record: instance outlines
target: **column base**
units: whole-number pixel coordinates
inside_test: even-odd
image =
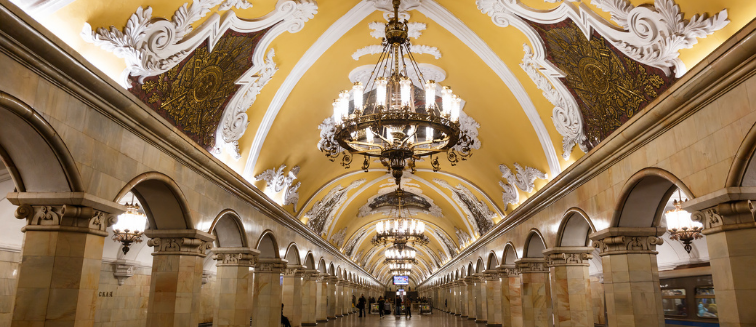
[[[344,315],[337,315],[334,317],[339,318],[344,317]]]
[[[334,316],[328,316],[327,319],[330,320],[334,320],[337,318]]]
[[[316,323],[302,323],[301,326],[315,326],[318,324]]]
[[[460,317],[463,318],[467,318],[468,316],[463,314],[459,314]]]
[[[468,317],[468,320],[476,320],[476,318],[474,317]]]
[[[457,313],[458,314],[453,314],[456,316],[462,317],[461,314]],[[466,317],[466,316],[465,315],[465,317]]]
[[[323,320],[316,320],[317,323],[325,323],[329,321],[330,320],[327,319]]]
[[[502,327],[502,324],[487,324],[486,327]]]
[[[476,323],[483,323],[483,324],[487,323],[487,320],[476,320]]]

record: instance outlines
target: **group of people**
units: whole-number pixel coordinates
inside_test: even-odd
[[[366,299],[363,293],[358,300],[353,294],[352,301],[353,306],[359,309],[359,317],[363,317],[367,316],[366,309],[369,309],[369,306],[377,302],[379,307],[379,313],[381,318],[391,313],[391,302],[395,303],[395,315],[401,315],[401,308],[404,304],[405,313],[405,317],[410,318],[412,317],[411,308],[412,301],[409,297],[405,297],[403,301],[401,297],[394,297],[393,302],[388,298],[384,299],[381,295],[377,300],[373,297]],[[283,327],[292,327],[287,317],[283,316],[283,311],[284,305],[282,305],[281,323]]]

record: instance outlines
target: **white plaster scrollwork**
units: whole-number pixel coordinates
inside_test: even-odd
[[[337,248],[341,248],[343,245],[345,240],[346,232],[347,227],[345,227],[338,232],[332,235],[330,239],[329,239],[332,243],[336,245]]]
[[[318,150],[322,152],[331,152],[335,153],[339,152],[344,151],[335,139],[335,125],[333,117],[328,117],[317,127],[320,131],[320,139],[317,146]]]
[[[493,218],[497,216],[483,201],[478,199],[472,192],[461,184],[459,184],[455,187],[443,180],[437,178],[432,181],[452,191],[452,197],[466,214],[470,223],[474,228],[474,232],[480,235],[482,235],[489,231],[493,226]]]
[[[367,231],[369,230],[362,228],[364,229],[361,229],[356,232],[352,236],[347,242],[344,246],[342,250],[344,254],[345,254],[353,260],[355,259],[352,256],[355,248],[358,243],[363,237],[367,236]]]
[[[552,114],[552,119],[558,131],[563,137],[563,158],[569,158],[571,151],[575,144],[579,145],[583,151],[587,153],[582,119],[573,97],[558,78],[565,76],[545,59],[545,48],[539,35],[524,19],[543,24],[551,24],[570,19],[581,28],[588,39],[594,29],[626,55],[639,62],[662,70],[669,75],[673,69],[676,77],[680,77],[687,71],[679,57],[679,50],[690,48],[696,43],[698,38],[703,38],[728,24],[727,11],[723,10],[715,16],[707,19],[705,15],[694,15],[690,21],[683,19],[678,6],[671,0],[656,0],[653,7],[635,7],[626,0],[592,0],[592,4],[610,13],[613,20],[624,28],[619,29],[582,5],[576,6],[570,1],[566,1],[556,8],[548,11],[535,10],[513,0],[476,0],[478,9],[490,16],[495,24],[502,27],[515,26],[527,36],[534,48],[531,55],[526,48],[526,57],[521,66],[555,107]],[[543,79],[539,72],[546,76],[547,80]]]
[[[339,185],[333,188],[322,200],[315,203],[311,209],[304,215],[308,219],[307,226],[320,235],[329,228],[337,209],[346,201],[348,192],[366,182],[366,179],[360,179],[352,182],[346,187]]]
[[[676,77],[680,77],[687,71],[679,56],[679,50],[690,48],[697,43],[697,38],[703,38],[724,27],[729,23],[726,8],[708,19],[706,15],[695,15],[689,20],[684,19],[677,4],[672,0],[655,0],[653,7],[643,6],[635,7],[627,0],[591,0],[591,3],[611,14],[613,20],[624,28],[619,30],[585,6],[576,6],[566,2],[554,9],[547,11],[538,11],[512,0],[477,0],[478,7],[483,13],[488,14],[497,25],[504,26],[513,25],[527,34],[533,44],[541,41],[530,36],[530,27],[516,22],[518,17],[544,24],[556,23],[568,18],[575,22],[589,38],[592,30],[595,30],[626,55],[639,62],[663,70],[669,75],[674,70]]]
[[[460,246],[460,248],[462,248],[469,243],[471,239],[469,234],[455,226],[455,233],[459,242]]]
[[[440,59],[442,56],[438,48],[425,45],[410,44],[410,51],[414,54],[426,54],[433,55],[436,59]],[[372,55],[381,53],[383,50],[383,45],[370,45],[357,50],[352,56],[353,60],[358,60],[365,55]],[[424,23],[413,22],[407,24],[408,30],[408,36],[415,39],[419,38],[427,27]],[[371,30],[370,35],[377,39],[381,39],[385,38],[385,29],[386,23],[378,22],[370,22],[368,25]]]
[[[512,204],[518,204],[520,200],[517,188],[527,193],[534,191],[534,183],[536,179],[546,179],[547,175],[543,172],[537,169],[530,167],[523,167],[516,163],[515,164],[516,176],[510,169],[510,168],[503,164],[499,166],[503,178],[507,179],[507,184],[499,180],[499,185],[503,188],[502,199],[505,205]]]
[[[147,77],[159,75],[169,70],[188,56],[206,40],[210,51],[228,29],[246,33],[254,32],[270,28],[269,32],[264,35],[251,55],[253,66],[236,81],[241,86],[225,109],[218,133],[230,154],[237,159],[241,157],[237,141],[246,130],[247,124],[246,110],[254,103],[257,95],[277,70],[272,60],[273,52],[265,53],[272,40],[284,32],[297,33],[317,12],[317,3],[313,0],[279,1],[274,11],[261,19],[248,20],[237,17],[231,8],[247,8],[252,5],[245,0],[196,0],[190,4],[185,3],[174,14],[171,20],[152,17],[152,7],[139,8],[128,20],[122,31],[113,26],[94,30],[86,22],[80,35],[85,40],[113,53],[118,57],[124,59],[127,65],[119,81],[125,88],[130,88],[129,76],[137,76],[140,83]],[[222,15],[213,14],[194,31],[192,24],[205,17],[212,8],[219,5],[219,11],[227,11]],[[217,146],[213,151],[216,155],[222,146]]]
[[[502,200],[505,205],[505,209],[508,204],[515,204],[513,205],[519,204],[520,200],[518,190],[510,183],[505,183],[499,180],[499,185],[503,188],[502,195]]]
[[[389,12],[393,13],[393,5],[392,0],[366,0],[370,3],[372,3],[376,10],[380,10],[385,12]],[[420,6],[421,0],[405,0],[400,3],[399,12],[400,10],[400,18],[402,13],[405,13],[411,10],[415,10]]]
[[[540,72],[541,65],[534,57],[533,51],[527,44],[523,44],[524,56],[520,66],[542,92],[545,98],[551,102],[554,107],[552,114],[552,120],[557,130],[563,137],[563,151],[562,155],[564,159],[568,159],[574,146],[578,145],[582,151],[587,153],[589,149],[586,145],[587,138],[584,134],[582,116],[579,110],[578,106],[570,92],[565,88],[557,78],[548,78]],[[553,87],[558,84],[561,88]]]
[[[297,206],[299,198],[298,190],[302,183],[300,182],[293,186],[294,179],[295,181],[300,170],[299,166],[294,167],[287,173],[283,173],[287,165],[282,165],[277,170],[273,169],[269,169],[254,177],[256,181],[264,180],[267,184],[266,188],[271,188],[276,193],[283,191],[285,190],[283,206],[293,204],[295,213],[297,210]]]

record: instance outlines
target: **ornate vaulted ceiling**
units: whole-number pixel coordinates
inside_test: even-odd
[[[213,0],[125,1],[67,0],[15,1],[38,21],[122,85],[199,146],[211,152],[327,239],[379,277],[388,276],[380,249],[371,245],[375,222],[388,217],[379,207],[395,187],[383,167],[372,162],[370,172],[362,172],[360,160],[347,169],[328,160],[317,148],[322,133],[318,127],[332,112],[331,100],[362,76],[363,66],[376,64],[375,51],[390,4],[389,0]],[[465,128],[477,134],[479,148],[470,159],[453,166],[442,160],[441,172],[433,173],[429,162],[419,162],[416,174],[405,174],[404,187],[419,204],[412,214],[427,223],[431,244],[419,248],[420,268],[415,280],[436,269],[463,247],[505,219],[507,214],[651,102],[684,73],[740,29],[756,15],[756,2],[749,0],[585,0],[581,1],[525,0],[404,0],[402,8],[414,24],[411,42],[425,73],[451,88],[464,100]]]

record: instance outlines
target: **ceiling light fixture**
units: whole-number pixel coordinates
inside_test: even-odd
[[[119,215],[116,223],[113,227],[114,236],[111,238],[115,241],[119,242],[123,245],[122,250],[124,255],[128,252],[132,243],[138,243],[142,242],[142,237],[146,224],[147,218],[144,214],[140,212],[140,208],[139,204],[135,202],[133,193],[131,203],[126,203],[125,205],[127,209],[125,213]]]
[[[371,241],[374,246],[382,245],[393,244],[401,248],[408,243],[412,244],[425,245],[429,243],[429,238],[424,235],[425,227],[425,223],[419,220],[413,219],[408,219],[402,216],[405,209],[403,203],[404,191],[399,188],[396,191],[397,206],[396,207],[396,217],[385,221],[380,221],[376,223],[376,234]],[[409,210],[407,214],[409,217]]]
[[[678,194],[679,200],[674,200],[673,204],[675,208],[672,210],[666,212],[665,215],[667,222],[668,231],[670,232],[670,239],[679,241],[684,244],[684,249],[689,253],[692,251],[692,240],[703,238],[702,233],[703,225],[699,222],[691,220],[691,214],[681,208],[682,203],[681,195],[681,191],[677,190]]]
[[[407,22],[398,20],[400,0],[393,0],[394,14],[386,25],[382,53],[366,85],[356,82],[351,91],[342,91],[333,103],[334,138],[327,138],[321,149],[332,161],[343,155],[340,163],[348,169],[355,155],[364,155],[363,170],[368,171],[371,157],[377,157],[393,176],[399,186],[405,167],[415,173],[415,161],[423,157],[430,156],[430,163],[435,172],[440,168],[438,154],[445,153],[452,166],[471,155],[473,139],[461,131],[459,121],[462,100],[448,87],[440,88],[434,80],[425,80],[417,63],[410,51]],[[418,80],[410,80],[408,69],[416,75]]]

